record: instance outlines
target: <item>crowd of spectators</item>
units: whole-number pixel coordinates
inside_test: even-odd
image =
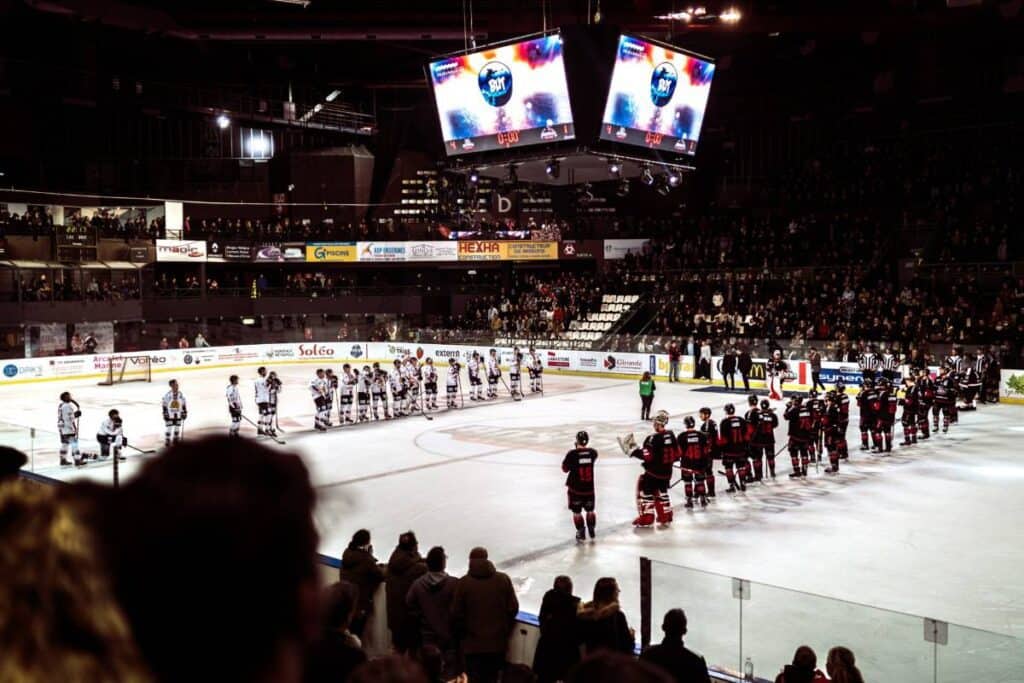
[[[358,529],[342,556],[339,580],[322,589],[316,563],[318,537],[313,517],[315,495],[306,467],[297,456],[238,439],[211,437],[175,446],[147,463],[120,489],[83,481],[55,490],[10,478],[27,459],[10,448],[1,453],[0,504],[0,574],[0,626],[6,656],[0,660],[0,678],[8,681],[109,680],[138,682],[209,681],[345,682],[400,681],[405,683],[527,681],[628,681],[709,683],[705,659],[683,645],[689,624],[681,608],[664,614],[662,641],[635,657],[635,634],[619,604],[619,586],[613,577],[598,579],[589,602],[576,597],[569,577],[559,576],[544,596],[539,616],[540,636],[532,666],[505,662],[520,606],[511,579],[494,566],[485,547],[471,550],[465,575],[448,574],[445,548],[435,545],[422,557],[415,533],[402,533],[386,564],[375,557],[370,531]],[[362,644],[381,583],[392,654],[371,659]],[[817,680],[815,653],[803,646],[779,675],[787,683]],[[841,647],[830,650],[826,667],[833,680],[861,683],[852,652]]]
[[[140,298],[139,279],[134,275],[124,274],[118,279],[112,274],[110,279],[86,276],[84,290],[78,279],[67,273],[55,280],[47,276],[46,272],[41,272],[37,275],[23,276],[18,279],[21,300],[26,302],[67,301],[111,302],[136,299]],[[18,293],[12,292],[12,297]]]

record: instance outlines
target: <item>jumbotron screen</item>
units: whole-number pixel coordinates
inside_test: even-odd
[[[563,58],[563,42],[561,34],[555,34],[433,61],[428,66],[446,150],[449,156],[573,139],[575,133]]]
[[[619,43],[600,133],[600,139],[689,155],[695,155],[715,68],[713,63],[678,50],[622,34]]]

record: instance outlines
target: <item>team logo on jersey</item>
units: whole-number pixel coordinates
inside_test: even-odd
[[[668,62],[664,62],[656,66],[652,74],[650,88],[651,99],[655,106],[659,107],[663,107],[672,99],[678,82],[679,76],[675,66]]]
[[[478,74],[478,84],[481,94],[486,102],[494,107],[501,107],[508,103],[512,95],[513,83],[512,73],[508,66],[498,61],[493,61],[485,64]]]

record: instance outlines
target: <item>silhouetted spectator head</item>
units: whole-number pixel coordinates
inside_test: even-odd
[[[655,666],[620,653],[605,651],[601,651],[582,660],[569,674],[568,683],[673,683],[673,678]]]
[[[306,468],[297,455],[283,453],[249,441],[217,437],[180,444],[149,460],[129,483],[98,499],[99,525],[117,595],[129,619],[141,651],[159,681],[222,681],[289,680],[289,672],[301,672],[300,652],[317,634],[319,593],[315,561],[318,538],[311,516],[315,497]]]
[[[429,572],[441,572],[445,570],[447,557],[443,547],[435,546],[430,549],[426,557],[426,564]]]
[[[670,610],[664,615],[662,629],[666,636],[674,639],[683,637],[687,632],[687,617],[682,609],[676,608]]]
[[[816,654],[812,648],[803,644],[795,651],[793,659],[793,665],[805,669],[814,670],[817,665]]]
[[[393,655],[368,661],[355,670],[348,679],[348,683],[429,683],[424,670],[419,663],[403,656]]]
[[[826,670],[831,680],[837,683],[863,683],[863,678],[860,671],[856,666],[854,653],[846,647],[837,646],[832,648],[828,654],[826,666]]]
[[[16,449],[4,446],[0,446],[0,481],[10,478],[17,477],[18,472],[28,461],[27,456],[22,452]]]
[[[554,589],[567,594],[571,595],[573,591],[573,583],[571,577],[564,575],[560,575],[555,578],[553,585]]]
[[[475,547],[470,551],[469,558],[471,560],[488,560],[488,552],[486,548],[480,547]]]
[[[344,631],[348,628],[354,615],[358,597],[358,588],[348,581],[340,581],[333,584],[326,589],[324,596],[324,627],[328,630]]]
[[[608,577],[604,577],[598,579],[594,586],[593,595],[593,602],[598,606],[606,605],[617,601],[620,591],[615,578]]]
[[[361,548],[369,546],[371,542],[371,536],[369,531],[365,529],[361,529],[353,534],[350,544],[350,547]]]
[[[413,531],[408,531],[401,534],[399,538],[398,547],[403,550],[413,552],[418,549],[418,541]]]

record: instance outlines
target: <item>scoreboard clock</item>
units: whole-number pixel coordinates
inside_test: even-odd
[[[55,257],[58,262],[89,262],[98,260],[98,238],[97,229],[91,226],[80,226],[67,225],[55,227]]]

